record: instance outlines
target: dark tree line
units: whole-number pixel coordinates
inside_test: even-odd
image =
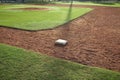
[[[27,3],[32,2],[37,2],[35,3],[40,2],[48,2],[57,1],[59,0],[0,0],[1,3],[14,2],[20,3],[29,2]]]
[[[46,2],[59,1],[67,1],[68,2],[72,0],[69,0],[0,0],[1,3],[14,2],[22,3],[27,2],[37,2],[35,3],[40,2]],[[114,2],[119,2],[120,0],[73,0],[74,1],[87,1],[100,2],[111,2],[109,1]]]
[[[24,0],[0,0],[1,3],[5,3],[14,2],[19,2],[17,3],[21,2],[19,3],[26,1]]]

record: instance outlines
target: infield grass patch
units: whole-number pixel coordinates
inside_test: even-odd
[[[0,5],[0,25],[5,26],[16,28],[30,30],[35,30],[46,29],[53,28],[57,26],[65,23],[70,21],[71,20],[83,15],[86,13],[87,13],[93,9],[87,8],[73,8],[72,7],[71,12],[69,12],[69,7],[63,7],[47,6],[31,5],[13,5],[7,4],[9,5],[5,4],[6,5],[2,4],[4,5]],[[20,10],[19,8],[47,8],[50,10]],[[68,14],[70,13],[69,20],[68,19]],[[18,8],[18,11],[17,9]]]

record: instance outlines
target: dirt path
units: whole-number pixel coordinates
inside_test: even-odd
[[[69,60],[73,61],[87,65],[100,67],[109,69],[111,70],[120,71],[120,8],[110,8],[100,7],[102,8],[97,8],[93,11],[88,14],[73,21],[69,23],[59,27],[52,30],[39,31],[33,32],[19,30],[1,27],[0,28],[0,43],[4,43],[20,47],[30,50],[32,50],[53,56]],[[63,47],[56,46],[54,45],[54,41],[59,38],[65,39],[69,42],[67,46]]]

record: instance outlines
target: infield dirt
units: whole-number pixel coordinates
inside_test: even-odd
[[[32,31],[27,31],[16,29],[8,28],[0,26],[0,43],[3,43],[15,46],[24,48],[30,50],[37,51],[35,52],[40,52],[43,54],[47,54],[47,55],[56,57],[64,59],[69,60],[83,64],[93,66],[105,68],[116,71],[120,71],[120,8],[105,7],[87,6],[73,6],[76,7],[87,7],[94,8],[94,10],[85,15],[74,20],[66,24],[60,26],[56,28],[50,30]],[[68,40],[68,44],[67,45],[63,47],[57,46],[54,45],[55,40],[60,39],[58,38]],[[57,6],[65,6],[63,5],[56,5]],[[50,6],[54,6],[54,5],[50,5]]]

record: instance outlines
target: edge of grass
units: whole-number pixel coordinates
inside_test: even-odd
[[[119,80],[120,78],[120,73],[118,72],[113,71],[96,67],[93,67],[87,66],[73,62],[49,56],[39,53],[39,54],[35,52],[30,51],[20,48],[15,47],[0,43],[0,76],[1,80],[36,80]]]

